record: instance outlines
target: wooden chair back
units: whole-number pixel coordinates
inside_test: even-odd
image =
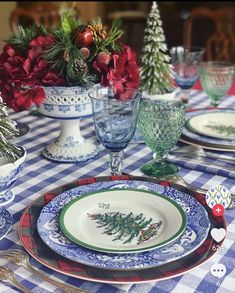
[[[188,48],[193,45],[198,45],[202,46],[206,49],[205,56],[205,60],[228,61],[235,61],[235,54],[234,52],[235,44],[234,19],[235,7],[227,7],[221,8],[214,10],[204,7],[199,7],[192,10],[190,16],[186,19],[184,23],[183,36],[183,45]],[[208,33],[205,40],[205,44],[197,44],[201,36],[206,34]],[[210,25],[211,31],[209,31],[209,26],[206,25],[206,21],[204,26],[199,29],[199,25],[202,20],[207,21]],[[195,39],[195,32],[197,32],[196,37],[198,39]]]
[[[47,28],[55,29],[56,28],[60,25],[60,7],[58,4],[50,2],[46,3],[41,3],[37,4],[37,3],[31,5],[27,7],[18,7],[13,10],[10,16],[9,21],[10,27],[12,31],[12,32],[16,34],[18,30],[18,25],[29,26],[33,24],[38,25],[36,26],[43,25]],[[79,14],[80,13],[77,7],[72,8]]]

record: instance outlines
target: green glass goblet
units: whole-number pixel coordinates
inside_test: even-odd
[[[154,152],[153,161],[150,162],[141,167],[141,171],[146,175],[156,177],[173,174],[178,171],[178,167],[172,164],[166,162],[167,155],[171,148],[175,146],[182,132],[185,121],[185,106],[181,101],[159,100],[145,99],[141,99],[139,107],[138,126],[146,145]]]
[[[209,61],[201,64],[201,66],[199,72],[200,79],[203,89],[209,98],[210,99],[210,103],[211,105],[216,107],[219,105],[221,97],[225,96],[230,88],[232,84],[234,77],[234,66],[232,63],[228,62],[213,61]]]

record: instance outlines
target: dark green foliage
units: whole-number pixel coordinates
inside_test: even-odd
[[[22,52],[24,52],[26,51],[31,40],[40,34],[41,35],[47,35],[47,33],[46,29],[42,26],[37,27],[37,26],[34,25],[29,28],[24,28],[20,26],[18,28],[18,34],[11,37],[7,42],[15,48]]]

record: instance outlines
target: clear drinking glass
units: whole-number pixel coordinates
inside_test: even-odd
[[[116,95],[112,89],[108,87],[104,87],[96,86],[94,91],[89,95],[91,99],[92,103],[93,116],[96,134],[103,146],[108,150],[110,157],[110,165],[111,175],[121,175],[122,173],[124,150],[127,146],[134,135],[136,127],[140,94],[137,90],[131,89],[125,89],[125,95],[129,100],[117,100]]]
[[[196,82],[199,76],[199,67],[203,59],[204,49],[199,47],[192,47],[189,49],[187,49],[182,46],[177,46],[170,49],[171,58],[171,62],[173,66],[174,70],[174,75],[176,84],[180,88],[181,92],[181,99],[184,103],[188,102],[190,91]]]
[[[233,82],[234,76],[234,66],[231,62],[211,61],[207,61],[209,62],[204,62],[202,63],[199,71],[201,84],[202,84],[203,89],[208,96],[210,100],[210,104],[213,106],[217,107],[219,105],[221,97],[225,96],[229,90]]]
[[[175,146],[182,132],[185,121],[185,105],[180,101],[174,100],[160,100],[144,99],[142,98],[139,105],[138,126],[146,145],[154,152],[153,156],[154,160],[141,167],[141,171],[146,175],[157,177],[173,174],[178,171],[177,166],[166,162],[167,155],[171,148]]]

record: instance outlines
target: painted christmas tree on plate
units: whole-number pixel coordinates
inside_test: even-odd
[[[128,214],[117,212],[109,212],[111,213],[97,214],[87,214],[91,219],[96,221],[98,228],[104,228],[103,234],[108,234],[106,235],[114,236],[112,240],[113,242],[118,240],[123,241],[123,244],[129,243],[133,241],[137,236],[137,244],[140,244],[148,240],[154,236],[157,235],[160,228],[162,224],[162,221],[157,222],[152,224],[153,220],[151,217],[147,219],[142,213],[135,215],[131,212]]]

